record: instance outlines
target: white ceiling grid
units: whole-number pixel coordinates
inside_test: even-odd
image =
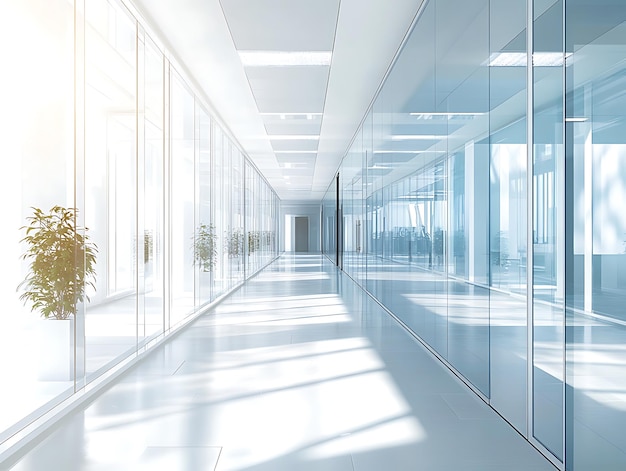
[[[236,0],[134,0],[137,8],[156,30],[167,47],[211,103],[216,112],[282,200],[321,200],[389,65],[423,0]],[[284,66],[244,66],[239,53],[256,51],[333,52],[330,65]]]

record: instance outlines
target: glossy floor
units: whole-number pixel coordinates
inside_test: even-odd
[[[285,255],[215,308],[152,353],[87,406],[65,418],[60,425],[11,469],[16,470],[213,470],[288,471],[469,470],[555,470],[550,463],[345,276],[319,255]]]

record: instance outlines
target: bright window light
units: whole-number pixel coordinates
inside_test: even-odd
[[[329,51],[239,51],[240,58],[244,66],[249,67],[272,66],[276,67],[281,66],[328,66],[331,62],[332,53]]]

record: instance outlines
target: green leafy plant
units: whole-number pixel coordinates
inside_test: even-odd
[[[144,230],[144,263],[148,263],[152,260],[153,248],[154,245],[152,232],[148,230]]]
[[[242,229],[238,228],[233,230],[233,231],[226,235],[225,247],[230,258],[237,258],[242,254],[244,246],[243,247],[244,238]]]
[[[20,299],[25,302],[30,302],[32,310],[39,310],[44,318],[66,319],[76,314],[77,304],[85,299],[90,300],[85,294],[86,285],[95,289],[95,270],[97,246],[89,241],[87,230],[76,226],[76,209],[54,206],[47,214],[38,208],[33,208],[33,215],[27,218],[28,224],[19,229],[25,231],[25,237],[21,240],[28,246],[21,258],[30,262],[27,276],[17,288],[26,288]]]
[[[208,272],[212,270],[216,264],[218,252],[217,243],[217,236],[215,232],[215,228],[213,224],[209,224],[201,223],[197,229],[194,238],[194,261],[198,263],[201,268],[204,272]]]
[[[260,248],[260,233],[256,231],[252,231],[248,232],[248,255],[249,255],[254,252]]]

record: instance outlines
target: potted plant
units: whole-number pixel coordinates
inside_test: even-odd
[[[249,232],[248,233],[248,255],[250,255],[258,249],[259,249],[260,239],[259,232],[255,231],[251,231]]]
[[[239,270],[241,265],[241,260],[240,255],[242,255],[244,247],[244,239],[243,232],[241,228],[237,228],[229,232],[231,233],[226,232],[225,241],[225,249],[228,254],[230,259],[237,259],[237,270]]]
[[[26,290],[19,296],[22,301],[31,305],[31,310],[40,312],[43,318],[56,321],[36,324],[39,337],[36,344],[41,350],[39,357],[39,380],[70,380],[73,376],[74,323],[78,303],[88,298],[85,291],[87,286],[94,288],[97,246],[91,243],[85,229],[76,226],[76,209],[55,206],[47,213],[35,207],[31,216],[27,218],[28,224],[20,229],[26,232],[24,238],[20,241],[26,244],[26,249],[21,258],[29,262],[27,276],[17,288]]]
[[[76,209],[55,206],[47,214],[38,208],[33,208],[33,215],[27,218],[28,224],[20,229],[25,231],[25,237],[21,240],[27,247],[21,258],[30,262],[27,275],[18,288],[24,287],[25,291],[21,294],[20,299],[31,304],[31,310],[39,310],[43,318],[66,319],[76,314],[77,304],[85,299],[89,300],[85,293],[86,285],[95,289],[95,268],[97,248],[95,244],[91,243],[85,229],[80,228],[75,225]]]
[[[201,223],[198,227],[194,236],[193,246],[194,254],[194,261],[198,263],[202,271],[207,272],[212,271],[217,261],[218,252],[217,247],[217,236],[215,232],[215,228],[213,224],[209,224]]]
[[[230,234],[227,234],[225,243],[225,247],[228,253],[230,258],[236,258],[240,256],[242,252],[243,248],[243,234],[242,229],[238,228],[233,230]]]

